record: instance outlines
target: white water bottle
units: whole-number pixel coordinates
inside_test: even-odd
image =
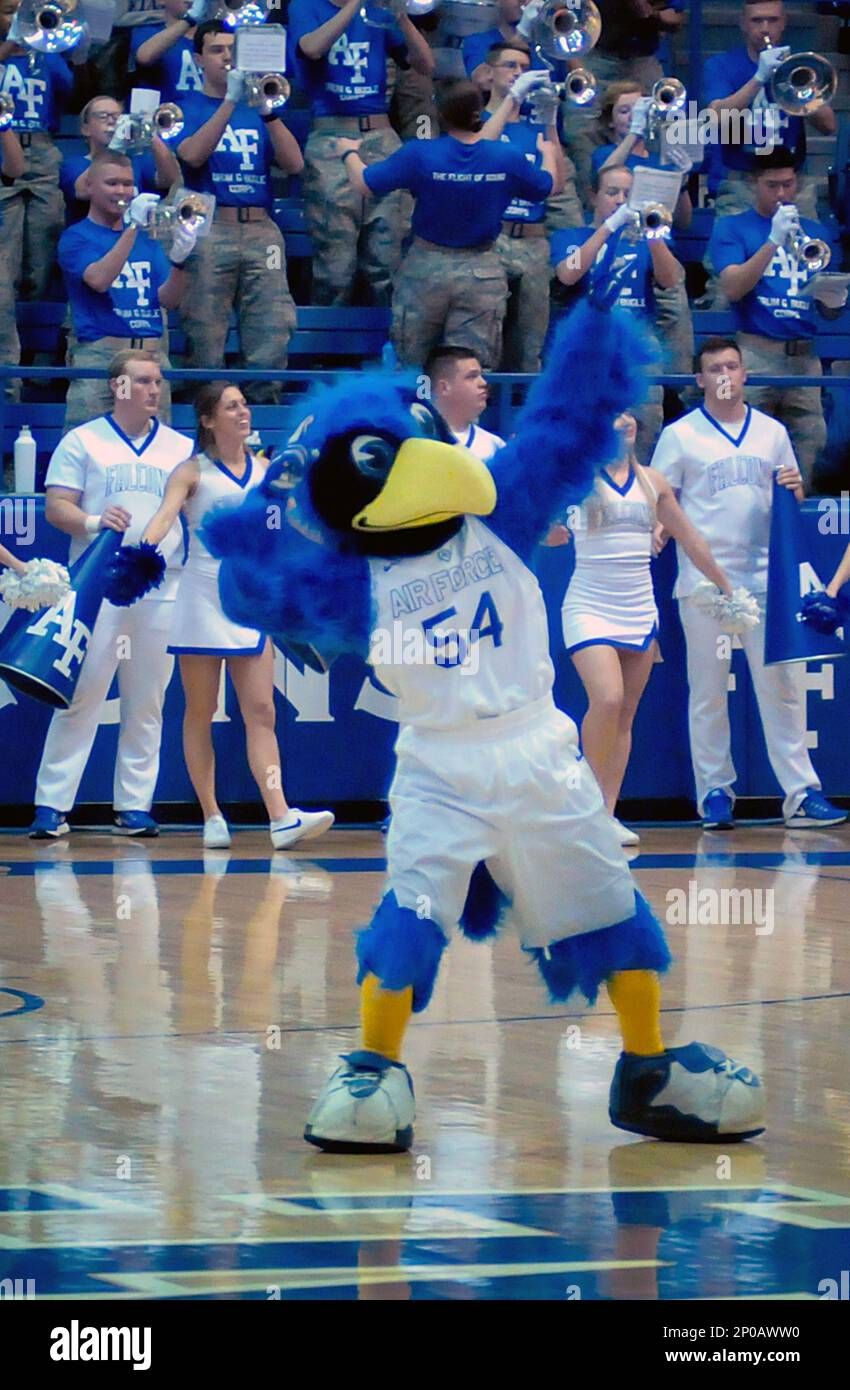
[[[28,425],[23,425],[15,441],[14,448],[14,480],[16,493],[35,493],[36,460],[37,452],[36,444]]]

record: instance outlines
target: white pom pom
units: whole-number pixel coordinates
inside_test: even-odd
[[[757,599],[745,588],[741,587],[734,590],[731,596],[727,596],[715,585],[707,580],[703,580],[695,588],[690,597],[696,608],[716,620],[721,630],[731,634],[740,634],[757,626],[760,621],[760,612]]]
[[[70,580],[67,568],[50,559],[34,559],[26,563],[24,574],[18,574],[10,569],[0,575],[0,597],[12,609],[22,608],[32,612],[55,605],[63,600],[70,588]]]

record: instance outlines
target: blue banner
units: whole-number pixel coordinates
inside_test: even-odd
[[[774,481],[770,536],[765,641],[765,665],[782,664],[848,655],[842,631],[829,635],[818,631],[801,618],[801,600],[806,593],[822,590],[831,577],[831,570],[822,577],[815,566],[812,527],[805,524],[799,504],[792,491]]]

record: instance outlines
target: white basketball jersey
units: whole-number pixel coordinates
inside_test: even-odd
[[[680,493],[681,508],[710,545],[715,558],[733,582],[756,592],[766,591],[773,476],[781,466],[798,466],[787,431],[778,421],[748,405],[744,421],[737,429],[714,420],[701,405],[662,430],[651,462]],[[703,576],[677,545],[679,571],[674,596],[688,596]]]
[[[263,474],[254,456],[248,451],[248,466],[242,478],[237,478],[222,464],[213,460],[207,453],[198,454],[199,478],[194,491],[184,504],[183,513],[191,532],[188,563],[192,569],[211,574],[217,574],[220,567],[220,561],[211,555],[197,531],[206,513],[213,507],[224,502],[236,506],[243,500],[248,490],[261,481]]]
[[[145,528],[161,504],[170,472],[192,454],[192,444],[188,438],[156,420],[147,435],[129,439],[109,414],[74,428],[62,439],[51,457],[46,476],[46,487],[58,486],[79,491],[81,509],[96,516],[110,505],[121,506],[134,518],[125,535],[125,544],[137,545]],[[151,591],[146,597],[152,600],[173,599],[186,553],[186,531],[179,518],[159,546],[167,561],[166,575],[161,586]],[[74,563],[91,543],[91,538],[72,537],[68,563]]]
[[[546,610],[537,580],[511,549],[477,518],[467,518],[456,536],[425,556],[397,559],[369,559],[377,620],[371,636],[369,660],[379,681],[399,700],[399,724],[449,730],[514,711],[549,694],[555,676],[550,658]]]
[[[504,447],[505,440],[475,424],[471,424],[466,430],[460,431],[450,430],[456,442],[466,448],[482,461],[487,462],[500,448]]]

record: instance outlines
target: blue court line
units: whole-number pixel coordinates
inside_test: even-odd
[[[12,1009],[0,1011],[0,1018],[11,1017],[38,1010],[44,1006],[45,1000],[39,996],[18,989],[0,985],[0,995],[6,994],[18,997],[22,1001],[20,1005]]]
[[[572,1020],[582,1022],[590,1018],[617,1018],[616,1011],[588,1008],[584,1013],[546,1014],[453,1020],[421,1020],[412,1025],[413,1029],[424,1028],[476,1027],[531,1022],[551,1023]],[[670,1015],[722,1010],[850,999],[850,991],[772,999],[759,999],[697,1005],[662,1006],[661,1013]],[[265,1038],[265,1033],[248,1030],[204,1030],[196,1032],[161,1032],[135,1035],[115,1034],[75,1035],[72,1043],[112,1041],[144,1041],[162,1039],[212,1039]],[[280,1027],[281,1034],[318,1034],[336,1032],[356,1032],[360,1026],[359,1022],[349,1023]],[[68,1045],[68,1035],[0,1038],[0,1046],[56,1044]]]
[[[18,861],[0,861],[0,869],[7,869],[9,877],[30,877],[46,869],[65,867],[78,876],[92,876],[148,870],[156,875],[205,875],[204,859],[159,860],[140,858],[99,861],[70,860],[63,857]],[[693,869],[701,866],[778,869],[789,863],[789,856],[782,852],[698,852],[640,854],[628,862],[631,869]],[[384,873],[387,861],[383,858],[303,858],[294,855],[291,860],[277,859],[273,862],[297,864],[296,873],[302,865],[332,873]],[[790,862],[816,866],[850,867],[850,849],[838,851],[802,851]],[[230,858],[223,867],[223,874],[269,874],[272,858],[244,859]]]

